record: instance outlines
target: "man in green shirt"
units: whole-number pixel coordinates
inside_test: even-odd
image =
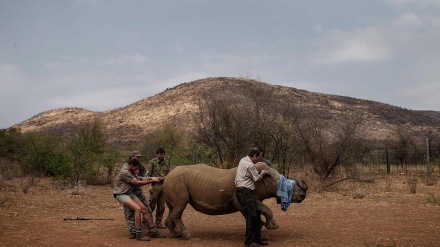
[[[165,151],[163,148],[158,148],[156,152],[156,158],[151,159],[148,166],[147,170],[150,172],[149,176],[155,177],[159,178],[160,183],[154,183],[150,188],[150,195],[149,204],[152,211],[156,210],[156,219],[155,223],[157,227],[164,229],[166,228],[162,222],[163,216],[165,209],[165,201],[163,191],[163,183],[162,183],[169,171],[169,166],[168,161],[164,159]]]

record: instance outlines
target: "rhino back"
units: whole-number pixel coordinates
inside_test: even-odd
[[[220,169],[201,164],[196,165],[180,166],[174,169],[167,175],[164,186],[164,189],[167,195],[172,191],[178,191],[182,189],[181,185],[186,187],[188,199],[179,196],[169,197],[170,198],[175,198],[175,200],[183,200],[187,199],[192,207],[196,210],[205,214],[216,215],[232,213],[237,211],[233,204],[233,202],[235,195],[235,185],[234,181],[236,172],[236,168],[228,169]]]

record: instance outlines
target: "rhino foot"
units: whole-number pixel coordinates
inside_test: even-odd
[[[273,221],[267,221],[265,225],[266,229],[270,230],[274,230],[278,228],[279,228],[279,226],[276,222],[272,220]]]
[[[171,238],[179,238],[182,236],[180,235],[175,232],[173,233],[168,233],[170,234],[166,237]]]
[[[191,239],[191,235],[188,233],[182,233],[181,237],[182,237],[183,240],[190,240]]]

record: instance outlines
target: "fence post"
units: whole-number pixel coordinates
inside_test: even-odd
[[[430,162],[429,158],[430,154],[429,145],[429,140],[430,139],[426,138],[426,148],[425,146],[426,150],[426,154],[427,160],[426,158],[427,164],[429,167],[429,162]]]

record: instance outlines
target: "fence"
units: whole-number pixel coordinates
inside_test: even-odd
[[[380,172],[384,171],[388,173],[406,173],[410,171],[419,170],[424,170],[427,166],[429,161],[431,164],[436,162],[436,158],[432,156],[428,158],[426,149],[419,149],[415,147],[410,148],[403,148],[399,149],[385,148],[379,148],[372,150],[367,154],[363,160],[362,168],[368,167],[371,170],[376,170]]]

